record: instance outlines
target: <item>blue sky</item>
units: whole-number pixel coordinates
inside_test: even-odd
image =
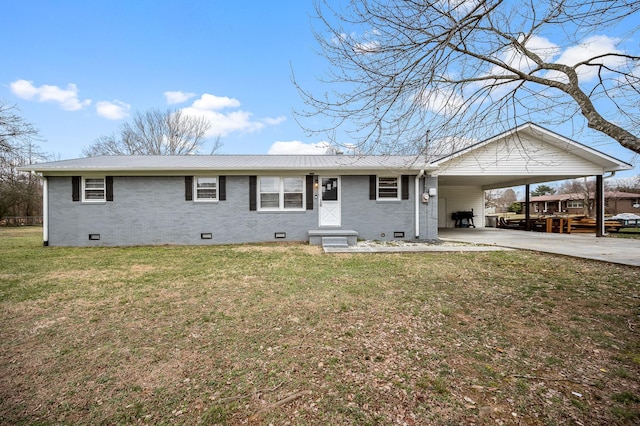
[[[119,125],[137,111],[200,106],[222,131],[222,152],[230,154],[267,153],[275,142],[299,142],[311,145],[321,140],[306,136],[293,117],[292,108],[302,106],[301,99],[291,81],[292,67],[302,80],[313,81],[323,65],[322,59],[314,52],[314,39],[310,29],[311,1],[242,2],[222,1],[22,1],[3,1],[0,34],[4,61],[0,71],[0,98],[18,106],[23,117],[38,128],[43,139],[42,149],[63,159],[81,156],[82,147],[90,145],[99,136],[117,131]]]
[[[313,7],[311,0],[251,1],[238,2],[217,0],[201,1],[138,0],[134,1],[2,0],[2,15],[0,19],[3,64],[0,68],[0,98],[18,106],[21,116],[40,130],[42,150],[60,159],[79,157],[83,148],[93,143],[98,137],[116,132],[119,126],[136,112],[155,108],[164,109],[191,108],[203,112],[221,133],[223,154],[255,154],[301,152],[323,142],[320,135],[307,135],[295,120],[292,110],[304,107],[301,98],[291,81],[291,70],[306,87],[324,90],[315,79],[327,70],[327,62],[316,53],[318,48],[311,30]],[[605,142],[600,138],[592,146],[625,161],[637,161],[636,156],[611,141]],[[549,129],[570,137],[566,129]],[[626,175],[640,174],[637,168]]]

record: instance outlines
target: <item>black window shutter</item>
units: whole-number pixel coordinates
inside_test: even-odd
[[[401,199],[404,200],[408,200],[409,198],[409,175],[402,175],[401,178]]]
[[[219,176],[218,181],[218,198],[221,202],[226,200],[226,176]]]
[[[313,210],[314,201],[313,192],[313,184],[314,176],[310,175],[306,175],[306,210]]]
[[[376,195],[377,189],[377,176],[375,175],[370,175],[369,180],[369,199],[372,200],[376,200],[377,198],[377,193]]]
[[[73,176],[72,179],[72,201],[76,202],[81,200],[80,199],[80,179],[82,179],[78,176]]]
[[[106,176],[105,180],[106,194],[106,201],[113,201],[113,177],[111,176]]]
[[[185,201],[192,201],[193,199],[193,176],[185,176]]]
[[[249,176],[249,207],[250,211],[256,211],[257,209],[257,176]]]

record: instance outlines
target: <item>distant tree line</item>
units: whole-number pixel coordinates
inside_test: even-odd
[[[83,150],[84,156],[111,155],[197,155],[205,144],[211,125],[205,118],[187,115],[180,111],[150,109],[144,113],[138,112],[130,121],[121,125],[118,132],[97,138],[93,144]],[[0,223],[25,223],[20,221],[8,221],[7,218],[42,216],[42,182],[38,177],[26,172],[17,171],[18,167],[24,166],[47,160],[47,156],[41,152],[36,142],[39,141],[37,129],[19,115],[17,107],[0,100]],[[214,154],[222,145],[217,137],[209,154]]]
[[[42,215],[42,186],[39,178],[28,173],[17,171],[18,167],[41,161],[45,158],[35,143],[38,133],[36,129],[29,123],[25,121],[18,115],[16,107],[0,100],[0,221],[8,217],[29,217]]]

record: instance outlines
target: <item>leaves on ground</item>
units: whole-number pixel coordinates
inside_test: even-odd
[[[39,247],[34,231],[0,231],[0,343],[0,417],[5,424],[200,424],[636,424],[640,419],[640,269],[526,252],[322,255],[320,248],[298,244],[195,247],[69,248]]]

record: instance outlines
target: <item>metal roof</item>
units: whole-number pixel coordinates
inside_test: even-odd
[[[336,171],[356,173],[361,172],[386,170],[391,171],[409,171],[432,170],[426,158],[418,156],[361,156],[339,155],[218,155],[202,156],[104,156],[90,157],[42,163],[21,167],[21,170],[32,171],[45,174],[63,174],[87,172],[116,172],[155,173],[188,171],[263,172],[301,171],[307,173],[322,171]]]

